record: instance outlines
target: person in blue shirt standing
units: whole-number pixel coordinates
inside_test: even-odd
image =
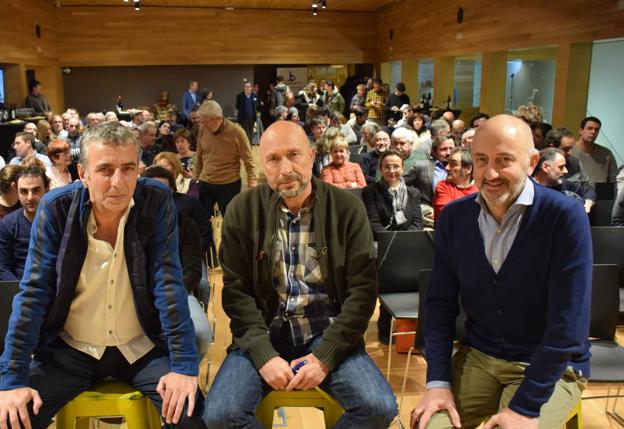
[[[237,110],[237,121],[244,130],[248,138],[250,144],[253,144],[253,131],[256,120],[256,114],[258,102],[258,97],[252,90],[252,82],[246,81],[243,87],[243,92],[239,93],[237,96],[235,105]]]
[[[474,428],[487,419],[484,429],[528,429],[560,427],[574,405],[580,400],[589,372],[589,343],[588,338],[592,266],[592,248],[588,219],[582,205],[560,193],[536,184],[528,177],[536,166],[539,156],[533,145],[530,127],[520,120],[507,115],[500,115],[489,120],[477,129],[472,146],[475,181],[480,192],[453,202],[446,206],[436,226],[434,262],[430,288],[426,297],[424,331],[427,360],[427,391],[412,413],[411,428]],[[461,304],[467,317],[466,334],[459,351],[451,358],[455,329],[455,320]]]
[[[182,115],[184,119],[190,119],[190,112],[197,108],[201,103],[202,100],[198,91],[199,86],[197,81],[191,81],[189,84],[189,89],[183,93],[182,108],[181,116]]]

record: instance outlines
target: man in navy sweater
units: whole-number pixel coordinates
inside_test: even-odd
[[[506,115],[499,115],[477,129],[472,147],[475,182],[481,192],[450,203],[442,213],[436,228],[434,267],[426,302],[425,339],[428,364],[426,393],[412,413],[412,428],[474,428],[487,419],[484,429],[523,429],[560,427],[571,409],[580,398],[589,372],[589,346],[588,337],[592,260],[592,249],[588,221],[582,205],[562,194],[541,186],[528,179],[538,160],[538,155],[533,146],[530,128],[520,120]],[[461,303],[467,317],[466,337],[459,352],[451,359],[456,319]]]

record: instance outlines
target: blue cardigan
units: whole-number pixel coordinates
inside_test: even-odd
[[[0,222],[0,280],[20,280],[23,274],[25,261],[27,256],[29,243],[30,234],[32,223],[25,217],[23,207],[5,216]]]
[[[13,301],[13,308],[5,341],[5,348],[0,361],[0,391],[27,386],[31,355],[38,346],[48,344],[54,340],[65,324],[88,246],[86,228],[91,206],[88,190],[78,181],[50,192],[42,198],[33,222],[29,251],[19,293]],[[173,372],[195,376],[198,372],[199,359],[194,340],[194,328],[190,318],[179,255],[176,211],[169,189],[156,180],[140,178],[133,196],[135,204],[129,213],[125,229],[124,245],[129,276],[138,317],[144,331],[157,348],[168,354]]]
[[[571,198],[536,184],[533,206],[528,206],[513,245],[498,274],[493,271],[485,255],[483,240],[478,225],[480,207],[475,200],[476,194],[458,200],[446,206],[435,229],[435,252],[431,284],[426,299],[425,338],[428,362],[427,381],[451,381],[451,355],[459,298],[467,316],[466,344],[496,358],[530,363],[524,373],[524,379],[508,406],[524,416],[539,417],[540,408],[550,397],[556,384],[569,364],[586,378],[589,374],[589,321],[592,263],[592,248],[588,219],[581,204]]]

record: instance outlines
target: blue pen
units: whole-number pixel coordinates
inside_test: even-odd
[[[307,360],[303,360],[296,364],[292,369],[293,374],[296,374],[302,367],[308,363]]]

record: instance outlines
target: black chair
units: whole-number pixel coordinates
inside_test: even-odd
[[[613,182],[609,183],[594,183],[594,187],[597,196],[597,200],[614,200],[617,194],[617,184]]]
[[[363,153],[350,154],[349,160],[362,166],[362,162],[366,154],[365,152]]]
[[[351,155],[365,153],[366,149],[366,146],[364,145],[349,145],[349,151]]]
[[[393,330],[396,319],[409,319],[414,320],[418,319],[419,299],[419,271],[423,269],[431,269],[433,262],[433,244],[431,232],[421,231],[395,231],[377,233],[378,247],[378,265],[379,297],[381,304],[389,313],[391,317],[387,375],[389,380],[391,360],[392,337],[396,335]],[[404,332],[397,335],[414,334],[417,332]]]
[[[4,339],[7,333],[9,320],[12,310],[12,304],[14,296],[19,292],[19,281],[0,281],[0,333],[1,337],[0,346],[0,353],[4,352]]]
[[[591,226],[610,226],[612,221],[612,212],[614,204],[614,199],[608,200],[597,200],[590,213],[589,217]]]
[[[612,384],[619,384],[624,382],[624,347],[618,345],[615,341],[616,328],[618,319],[619,292],[618,279],[618,267],[613,264],[593,265],[590,329],[589,333],[591,346],[590,371],[589,381],[608,383],[607,402],[605,408],[606,413],[624,427],[624,418],[616,412],[617,399],[619,394],[615,396],[611,409],[608,408],[610,393]]]
[[[616,227],[606,226],[602,227],[591,227],[593,251],[593,264],[615,264],[618,268],[619,299],[615,301],[620,302],[619,309],[619,313],[624,313],[624,227]]]

